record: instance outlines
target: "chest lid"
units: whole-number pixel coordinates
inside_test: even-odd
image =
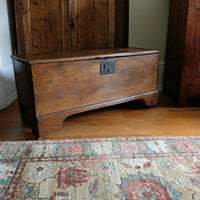
[[[38,64],[46,63],[67,62],[75,61],[88,60],[100,59],[113,58],[122,57],[137,56],[141,55],[156,54],[160,52],[156,50],[141,49],[137,48],[121,48],[119,49],[109,49],[89,50],[73,50],[48,54],[28,55],[16,55],[18,56],[13,55],[12,58],[13,58],[20,61],[25,62],[29,64]]]

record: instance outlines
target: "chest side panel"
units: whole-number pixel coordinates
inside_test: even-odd
[[[32,68],[34,91],[36,107],[36,115],[42,115],[52,113],[93,104],[114,100],[148,92],[157,90],[157,84],[158,54],[153,54],[151,55],[117,58],[109,59],[111,60],[115,60],[116,64],[115,69],[115,73],[103,75],[100,74],[100,60],[93,60],[81,61],[67,62],[43,64],[33,65]]]

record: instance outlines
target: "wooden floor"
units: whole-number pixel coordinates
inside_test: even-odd
[[[170,98],[160,93],[158,106],[151,108],[144,108],[143,104],[138,102],[132,102],[129,104],[101,109],[72,116],[66,119],[62,128],[54,132],[50,133],[48,137],[42,139],[56,139],[79,138],[107,137],[130,136],[200,136],[200,106],[198,101],[196,107],[193,101],[187,108],[177,108],[171,100]],[[22,124],[17,101],[4,110],[0,111],[0,140],[4,141],[7,140],[11,141],[28,140],[35,140],[36,138],[32,133],[31,128]]]

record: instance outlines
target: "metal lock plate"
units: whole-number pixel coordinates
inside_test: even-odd
[[[110,60],[102,60],[100,66],[100,74],[103,75],[115,73],[115,63],[117,62]]]

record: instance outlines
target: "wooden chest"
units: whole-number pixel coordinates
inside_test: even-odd
[[[14,64],[17,92],[21,115],[23,121],[32,125],[33,130],[40,138],[52,131],[62,126],[63,121],[69,116],[73,114],[130,101],[143,98],[147,106],[156,106],[158,93],[157,87],[158,55],[158,51],[130,48],[125,49],[88,50],[76,51],[69,51],[60,53],[29,56],[12,56]]]

